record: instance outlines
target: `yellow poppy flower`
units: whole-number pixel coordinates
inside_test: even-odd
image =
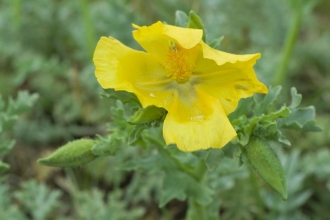
[[[236,137],[236,133],[226,116],[236,109],[239,99],[251,96],[256,92],[261,93],[267,93],[267,87],[258,80],[252,67],[261,54],[239,55],[231,54],[216,50],[204,43],[202,39],[203,30],[177,27],[158,22],[152,25],[140,27],[132,24],[137,30],[133,31],[134,38],[147,52],[133,50],[112,37],[102,37],[98,43],[93,58],[96,69],[95,74],[100,85],[104,88],[112,88],[116,90],[123,90],[134,93],[140,101],[143,107],[151,105],[165,108],[168,112],[163,125],[163,134],[166,144],[176,144],[181,151],[193,151],[210,148],[220,148]]]

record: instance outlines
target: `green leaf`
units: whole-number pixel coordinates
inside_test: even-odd
[[[297,91],[295,87],[292,87],[291,90],[291,96],[292,100],[290,105],[289,108],[295,108],[299,106],[302,100],[302,95],[297,93]]]
[[[273,121],[274,121],[280,118],[286,118],[290,116],[291,112],[292,111],[288,108],[284,106],[282,106],[281,109],[275,112],[272,112],[267,115],[261,116],[261,120],[266,121],[266,120]]]
[[[36,94],[30,94],[26,91],[20,91],[18,94],[16,99],[11,98],[10,97],[7,106],[1,99],[0,102],[0,110],[1,108],[0,117],[0,132],[2,132],[9,129],[13,126],[15,121],[19,118],[18,115],[23,113],[25,112],[32,107],[37,100],[39,96]]]
[[[185,192],[186,186],[187,188],[187,184],[186,180],[182,179],[183,178],[187,177],[189,180],[191,176],[187,176],[182,173],[174,172],[171,173],[168,173],[164,179],[163,185],[163,189],[162,189],[159,203],[159,207],[164,207],[167,203],[173,199],[176,199],[182,201],[186,200],[187,196]]]
[[[284,135],[279,132],[279,134],[277,140],[278,142],[284,144],[288,146],[291,146],[291,144],[289,140],[287,140],[287,139]]]
[[[183,27],[187,27],[189,22],[189,18],[187,14],[185,12],[178,10],[177,10],[175,14],[175,26]]]
[[[39,159],[37,162],[40,164],[48,166],[61,167],[75,167],[86,164],[86,163],[90,162],[96,158],[97,156],[92,153],[91,148],[95,145],[96,141],[89,139],[79,139],[81,140],[76,140],[68,143],[57,150],[47,157],[45,158]]]
[[[194,199],[198,203],[202,205],[207,205],[211,203],[212,199],[213,191],[208,187],[203,184],[199,183],[198,181],[188,174],[183,172],[178,171],[174,171],[166,172],[166,176],[164,177],[163,188],[160,199],[159,207],[164,207],[167,203],[173,199],[177,199],[183,201],[188,197]]]
[[[37,184],[35,180],[31,180],[23,183],[22,186],[22,190],[14,194],[15,196],[25,208],[29,210],[32,216],[32,219],[38,220],[42,220],[50,218],[50,214],[55,211],[55,210],[59,205],[59,198],[61,195],[61,191],[57,190],[51,190],[47,188],[45,184]]]
[[[39,97],[39,95],[37,94],[30,94],[26,91],[20,91],[17,96],[16,100],[12,99],[9,99],[8,108],[7,106],[6,113],[9,115],[15,115],[20,114],[32,107]]]
[[[286,180],[283,168],[280,161],[272,149],[267,142],[253,137],[254,138],[250,138],[249,144],[246,147],[246,155],[248,159],[254,170],[258,173],[260,177],[280,194],[283,200],[287,200],[287,195]]]
[[[190,11],[189,16],[188,28],[201,29],[203,30],[203,36],[202,38],[205,43],[206,36],[205,33],[204,26],[201,19],[194,11]]]
[[[319,131],[323,130],[319,127],[315,125],[315,120],[314,122],[315,114],[315,110],[314,106],[310,106],[308,107],[296,109],[292,109],[291,115],[288,117],[279,121],[279,127],[280,127],[297,130],[312,131]]]
[[[105,196],[103,191],[93,188],[87,191],[82,191],[74,193],[74,200],[77,205],[75,205],[75,211],[77,219],[86,220],[90,220],[94,219],[99,220],[130,220],[141,219],[145,211],[142,207],[136,205],[135,204],[133,208],[129,201],[123,199],[123,192],[120,190],[114,190],[110,193]]]
[[[264,138],[271,139],[276,136],[277,137],[278,136],[280,132],[277,126],[277,122],[276,120],[280,118],[285,118],[289,116],[291,112],[289,108],[282,106],[283,107],[279,110],[275,112],[271,112],[271,113],[267,115],[263,115],[259,117],[253,118],[250,123],[246,128],[251,130],[252,126],[253,127],[253,131],[252,133],[256,136],[262,137]],[[249,134],[251,134],[246,130],[245,132]],[[258,119],[260,120],[258,122],[257,118]]]
[[[146,157],[140,159],[132,160],[128,162],[121,165],[120,169],[129,171],[134,170],[143,170],[147,172],[148,173],[154,173],[167,170],[173,170],[177,169],[176,165],[167,157],[165,157],[159,154],[154,154],[156,155],[149,155]]]
[[[253,110],[255,116],[259,116],[268,112],[270,107],[276,100],[279,95],[282,88],[281,86],[277,86],[273,88],[269,88],[269,89],[268,93],[260,103],[256,100],[256,96],[254,96],[254,99],[256,103],[257,103],[255,108],[254,111]]]
[[[210,42],[208,44],[209,46],[215,49],[219,49],[221,43],[224,38],[224,36],[221,36],[221,37],[214,39]]]

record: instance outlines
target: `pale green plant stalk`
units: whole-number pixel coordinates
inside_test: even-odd
[[[190,198],[188,201],[188,211],[189,213],[189,209],[193,209],[197,216],[193,216],[196,218],[190,219],[188,218],[187,220],[204,219],[210,219],[208,215],[208,213],[206,207],[201,205],[197,203],[194,199]]]
[[[87,44],[90,57],[94,56],[93,55],[94,50],[95,46],[95,42],[96,37],[95,36],[95,32],[93,27],[91,18],[89,10],[89,5],[87,0],[80,0],[81,12],[83,20],[83,23],[84,25],[87,38]]]
[[[12,0],[11,2],[12,12],[13,26],[18,30],[21,25],[21,0]]]
[[[300,28],[302,19],[302,15],[303,11],[302,12],[302,7],[295,8],[295,12],[293,22],[288,33],[287,34],[285,42],[283,49],[283,53],[281,61],[278,67],[278,69],[275,75],[273,82],[274,85],[281,85],[284,81],[287,75],[287,71],[289,62],[295,45]]]

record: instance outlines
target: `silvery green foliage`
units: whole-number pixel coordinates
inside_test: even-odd
[[[20,115],[32,108],[38,98],[38,94],[30,94],[26,91],[20,91],[16,99],[10,98],[6,103],[2,98],[0,93],[0,141],[1,139],[0,146],[0,159],[3,159],[15,145],[15,140],[11,139],[10,132],[17,121],[19,119]],[[0,160],[0,173],[8,169],[9,169],[9,165],[5,163]]]
[[[0,181],[0,216],[5,219],[12,220],[24,220],[28,219],[21,210],[18,205],[17,205],[13,203],[13,199],[11,196],[9,186],[5,184],[5,182],[3,178],[1,178]]]
[[[42,184],[38,184],[35,180],[32,180],[21,183],[21,187],[22,187],[20,191],[15,192],[14,197],[20,201],[22,208],[26,214],[30,214],[34,219],[39,220],[43,220],[45,219],[60,206],[59,199],[62,193],[58,190],[53,190],[49,189],[46,185]]]
[[[106,195],[106,198],[102,191],[96,189],[92,189],[85,192],[79,192],[74,195],[75,203],[75,209],[78,219],[85,220],[91,220],[95,219],[104,220],[112,219],[119,220],[133,220],[138,219],[143,216],[144,212],[144,208],[141,207],[129,208],[126,201],[122,199],[122,191],[116,190]]]

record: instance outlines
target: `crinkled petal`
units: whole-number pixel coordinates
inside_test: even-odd
[[[219,100],[210,96],[201,90],[195,88],[187,83],[182,85],[178,89],[171,107],[169,110],[164,122],[163,133],[166,144],[176,144],[180,150],[188,152],[189,151],[194,151],[202,149],[215,148],[220,148],[224,146],[236,136],[236,132],[230,123],[222,106]]]
[[[226,63],[234,63],[241,62],[241,64],[246,64],[251,66],[255,64],[255,61],[261,57],[260,53],[255,54],[239,55],[228,53],[221,51],[215,49],[211,47],[203,42],[199,42],[202,47],[203,55],[204,58],[209,59],[215,61],[217,65],[222,65]]]
[[[249,97],[256,93],[267,93],[268,91],[266,86],[260,82],[258,80],[253,69],[249,68],[245,70],[238,69],[230,69],[214,72],[201,74],[193,76],[191,80],[196,86],[206,92],[210,95],[217,98],[221,101],[226,112],[228,114],[235,110],[237,106],[239,99]]]
[[[175,40],[182,48],[186,49],[190,49],[197,45],[202,39],[203,31],[199,29],[194,29],[184,28],[168,25],[163,24],[163,23],[159,21],[150,26],[144,26],[140,27],[133,24],[133,27],[137,28],[137,30],[133,31],[133,35],[136,41],[150,54],[156,59],[162,62],[166,60],[169,46],[169,40]]]
[[[206,58],[199,56],[197,59],[196,64],[193,70],[193,75],[191,78],[191,82],[199,88],[206,92],[210,95],[220,100],[227,115],[236,109],[239,99],[249,97],[256,93],[268,93],[267,87],[258,80],[253,69],[256,59],[260,57],[260,54],[244,55],[235,55],[231,54],[229,57],[230,59],[225,62],[221,57]],[[216,54],[221,54],[223,52],[212,49],[209,50]],[[236,61],[232,59],[236,56]],[[218,63],[215,61],[218,60]]]
[[[98,81],[103,88],[113,88],[116,90],[124,90],[130,92],[135,93],[143,106],[153,105],[168,109],[172,102],[173,98],[173,94],[171,93],[171,89],[174,85],[173,80],[169,80],[163,67],[154,59],[150,55],[146,53],[134,50],[124,45],[116,39],[109,37],[111,38],[102,37],[98,43],[95,51],[93,60],[96,67],[95,74]]]

